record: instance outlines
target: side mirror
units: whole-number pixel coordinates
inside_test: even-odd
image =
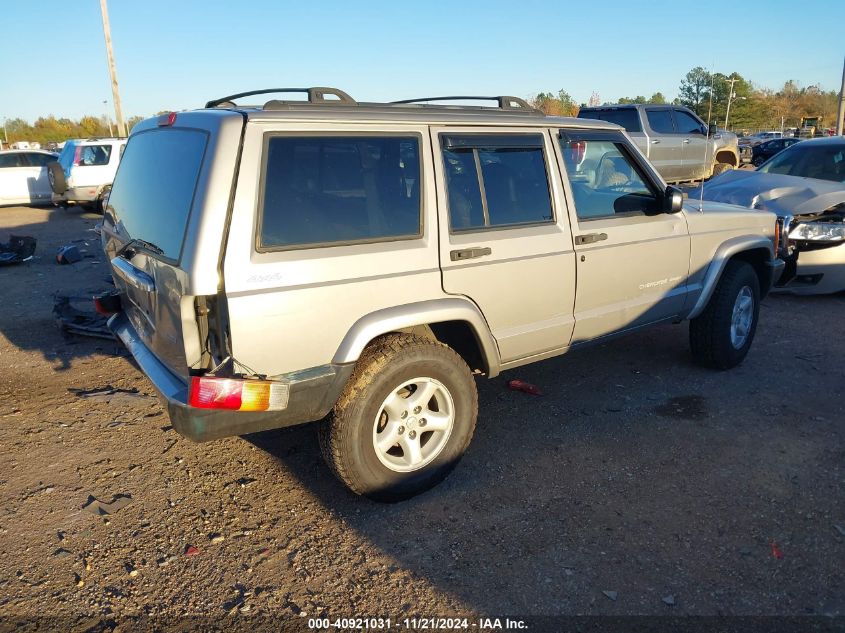
[[[710,124],[708,128],[708,136],[714,136],[718,134],[718,126],[715,124]]]
[[[682,191],[675,187],[668,185],[664,193],[664,202],[663,209],[665,213],[677,213],[681,211],[683,207],[683,201],[684,199]]]

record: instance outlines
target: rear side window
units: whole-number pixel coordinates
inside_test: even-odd
[[[442,136],[444,167],[446,173],[450,226],[455,231],[523,224],[548,222],[553,219],[542,139],[541,135],[487,136]]]
[[[129,140],[108,201],[108,213],[114,217],[114,223],[122,225],[124,237],[144,239],[162,249],[164,258],[178,261],[207,142],[207,133],[197,130],[165,128],[141,132]]]
[[[82,166],[101,166],[109,164],[112,148],[110,145],[89,145],[80,147],[78,151],[79,155],[78,164]]]
[[[411,238],[421,236],[419,139],[415,137],[331,136],[309,137],[273,136],[267,142],[258,244],[259,250]]]
[[[662,134],[671,134],[675,133],[675,129],[672,116],[671,111],[667,109],[659,109],[655,110],[646,110],[649,124],[654,132]]]
[[[620,108],[616,109],[582,110],[579,113],[578,117],[583,118],[601,120],[616,124],[622,126],[627,132],[642,132],[642,127],[640,121],[639,113],[633,108]]]
[[[0,154],[0,168],[11,168],[24,166],[21,155],[17,153],[12,153],[10,154]]]

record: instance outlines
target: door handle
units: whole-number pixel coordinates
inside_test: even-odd
[[[684,138],[683,143],[686,144],[690,143],[690,139],[685,139]]]
[[[575,244],[578,245],[589,244],[597,242],[606,240],[608,237],[606,233],[594,233],[590,234],[579,235],[575,237]]]
[[[471,248],[455,250],[450,251],[450,257],[452,261],[459,261],[476,258],[484,256],[491,255],[492,251],[490,247],[473,247]]]
[[[651,144],[659,144],[661,141],[658,139],[653,139],[655,140],[651,140]]]

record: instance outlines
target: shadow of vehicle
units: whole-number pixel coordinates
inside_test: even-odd
[[[836,573],[836,564],[808,547],[802,554],[801,567],[776,578],[765,563],[771,538],[785,539],[783,513],[808,504],[844,506],[822,492],[835,485],[837,450],[829,444],[843,441],[834,421],[843,415],[843,403],[829,397],[839,378],[810,370],[806,366],[829,366],[844,349],[832,346],[826,334],[782,317],[804,309],[806,298],[779,296],[766,300],[754,349],[742,365],[726,374],[701,369],[691,364],[686,348],[687,326],[659,326],[567,356],[520,368],[493,380],[479,380],[480,415],[474,440],[457,470],[438,487],[408,501],[390,505],[374,503],[347,492],[322,463],[312,425],[252,435],[244,439],[273,456],[354,533],[411,573],[410,582],[428,582],[474,612],[485,614],[666,614],[662,596],[683,593],[682,613],[795,613],[812,600],[832,599],[831,591],[818,587],[818,573]],[[845,308],[845,295],[809,299],[818,315]],[[536,397],[507,389],[507,380],[516,376],[539,386],[544,395]],[[790,538],[793,548],[826,532],[827,526],[810,527]],[[602,591],[617,591],[621,600],[611,602]],[[795,372],[813,371],[809,380],[797,380]]]

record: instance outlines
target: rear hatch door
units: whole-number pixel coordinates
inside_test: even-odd
[[[113,277],[121,294],[123,310],[145,345],[174,373],[187,377],[189,362],[186,358],[184,325],[196,329],[188,274],[182,266],[187,230],[210,137],[208,130],[153,126],[134,134],[128,142],[105,210],[102,233],[104,249],[111,262]]]

